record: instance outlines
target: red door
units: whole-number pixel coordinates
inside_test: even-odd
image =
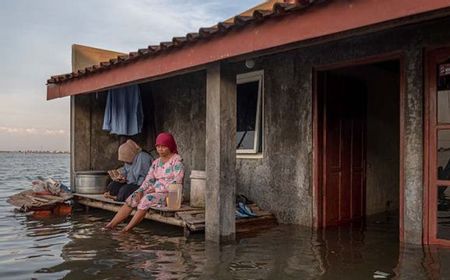
[[[339,76],[334,73],[328,72],[325,79],[324,102],[323,161],[323,207],[323,226],[340,224],[363,217],[365,213],[365,162],[366,92],[365,84],[353,78]]]

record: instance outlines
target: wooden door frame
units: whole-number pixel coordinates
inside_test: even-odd
[[[370,64],[387,61],[395,60],[399,62],[400,71],[399,76],[400,80],[399,93],[399,170],[399,240],[402,242],[404,238],[404,229],[403,225],[404,221],[404,141],[405,129],[404,120],[406,88],[405,69],[405,60],[406,54],[402,51],[387,53],[374,56],[370,56],[363,58],[350,60],[332,64],[316,65],[312,68],[313,76],[313,83],[312,110],[313,116],[312,120],[313,134],[313,214],[313,226],[318,229],[323,225],[322,198],[323,182],[319,177],[324,175],[319,173],[322,169],[322,155],[319,148],[321,144],[319,141],[325,137],[324,135],[319,139],[319,119],[320,106],[324,104],[318,104],[318,72],[334,70],[341,68]]]
[[[425,78],[424,85],[425,89],[424,104],[424,120],[425,124],[424,135],[424,182],[425,186],[424,191],[424,221],[423,232],[424,230],[423,241],[424,244],[434,244],[446,246],[450,246],[450,240],[436,239],[437,230],[437,221],[436,217],[437,213],[437,187],[438,181],[436,177],[430,174],[436,174],[436,168],[433,172],[432,169],[436,162],[436,137],[435,133],[436,129],[436,117],[431,118],[432,113],[436,116],[437,111],[436,104],[436,63],[441,59],[449,57],[450,51],[450,45],[440,47],[430,47],[425,50],[425,61],[424,66]]]

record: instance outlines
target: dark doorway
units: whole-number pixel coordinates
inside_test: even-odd
[[[318,72],[317,78],[318,92],[317,98],[319,111],[318,118],[319,154],[319,190],[321,226],[339,225],[364,218],[368,215],[376,214],[382,212],[393,212],[398,216],[399,200],[399,117],[400,69],[398,60],[348,67]]]

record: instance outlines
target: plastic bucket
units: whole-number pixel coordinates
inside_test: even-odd
[[[182,185],[180,184],[172,184],[168,186],[167,204],[167,208],[174,210],[180,209],[181,208],[182,194]]]
[[[205,206],[205,200],[206,178],[206,173],[205,171],[197,170],[192,170],[191,173],[190,177],[191,181],[190,194],[190,205],[193,207],[200,207],[204,208]]]

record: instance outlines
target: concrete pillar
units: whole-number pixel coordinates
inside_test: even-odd
[[[423,226],[423,168],[423,126],[424,122],[423,117],[423,57],[421,48],[412,46],[406,55],[405,71],[406,73],[406,90],[404,106],[404,137],[403,141],[404,149],[404,199],[403,209],[404,221],[403,225],[404,233],[403,239],[405,243],[418,244],[422,244]]]
[[[226,72],[220,62],[207,67],[206,119],[206,167],[205,226],[205,238],[209,241],[218,242],[235,239],[235,199],[236,177],[236,78],[232,73]]]
[[[75,126],[75,96],[70,96],[70,182],[71,190],[76,193],[75,178]]]

